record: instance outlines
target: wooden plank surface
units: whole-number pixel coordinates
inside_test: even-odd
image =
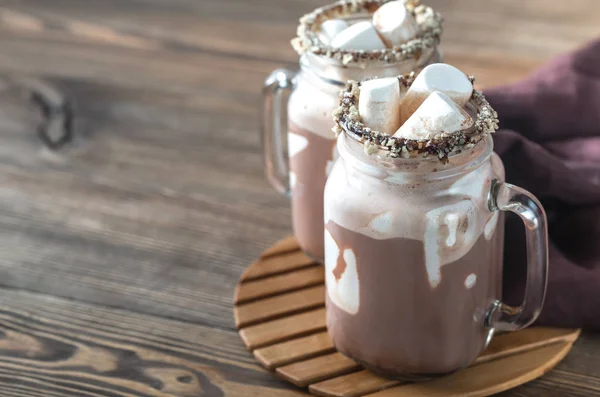
[[[294,362],[310,358],[317,355],[334,352],[335,349],[331,340],[326,331],[280,343],[263,348],[254,350],[253,353],[259,362],[268,369],[273,369]]]
[[[323,305],[325,293],[324,282],[315,287],[289,290],[272,297],[269,290],[262,296],[250,302],[235,303],[234,314],[243,341],[261,364],[289,382],[300,387],[308,387],[312,394],[327,397],[359,397],[390,388],[404,392],[397,387],[403,383],[386,379],[364,370],[360,364],[336,351],[326,331],[303,336],[307,333],[316,331],[313,327],[324,327],[325,321],[323,310],[299,313],[312,309],[315,304]],[[523,362],[529,362],[529,366],[520,367],[517,372],[509,371],[515,378],[488,376],[486,381],[479,380],[472,385],[460,385],[454,392],[459,394],[464,391],[471,396],[485,396],[489,393],[506,390],[538,376],[556,365],[556,356],[550,353],[543,362],[537,351],[550,345],[561,344],[570,348],[580,334],[580,330],[574,330],[537,326],[517,332],[497,334],[483,353],[478,357],[473,366],[485,365],[495,361],[504,362],[508,358],[518,354]],[[274,275],[254,281],[241,281],[236,290],[236,296],[244,296],[246,290],[256,291],[256,282],[281,284],[280,268],[285,269],[289,266],[282,260],[274,261],[279,258],[294,258],[284,251],[274,255],[263,255],[245,271],[250,274],[254,267],[263,269],[263,260],[273,264],[270,269]],[[304,279],[303,269],[285,273],[286,283],[294,285],[294,278]],[[561,350],[555,354],[562,358],[567,352]],[[277,321],[271,321],[275,316],[283,318]],[[490,364],[484,368],[497,368]],[[276,243],[274,251],[282,243]],[[426,388],[425,393],[431,392]]]
[[[494,337],[488,347],[478,358],[475,364],[476,365],[535,350],[555,343],[572,344],[579,335],[579,331],[566,330],[556,328],[534,327],[515,333],[509,333]],[[349,397],[361,396],[392,387],[402,383],[378,376],[368,371],[363,370],[358,372],[316,383],[311,382],[310,390],[315,394],[320,396]],[[297,383],[304,380],[312,374],[306,372],[302,373],[292,371],[288,376],[293,376]]]
[[[322,284],[324,283],[324,273],[322,265],[316,265],[311,267],[271,277],[265,279],[261,279],[244,283],[242,289],[236,288],[235,303],[240,304],[249,301],[299,289]]]
[[[332,397],[330,396],[341,397],[359,397],[395,386],[402,383],[399,381],[378,376],[367,370],[363,370],[320,382],[310,385],[309,391],[317,396]]]
[[[410,397],[414,396],[431,397],[474,397],[487,396],[508,390],[528,379],[534,379],[552,369],[566,354],[570,348],[570,343],[566,342],[555,344],[535,350],[525,355],[512,356],[471,367],[448,376],[428,382],[402,385],[368,395],[374,397]],[[539,367],[541,362],[547,362],[547,366]]]
[[[320,285],[291,292],[253,302],[241,304],[235,307],[234,312],[237,327],[240,328],[253,324],[262,322],[279,317],[286,317],[301,311],[305,311],[319,307],[324,307],[325,303],[325,285]]]
[[[31,73],[59,86],[75,104],[77,138],[72,145],[54,154],[44,149],[34,133],[38,116],[25,99],[0,88],[0,280],[3,313],[18,320],[22,328],[5,343],[0,366],[0,395],[83,396],[220,395],[214,385],[227,395],[280,395],[284,383],[258,368],[252,355],[236,344],[231,297],[240,274],[266,247],[290,233],[289,202],[271,190],[262,174],[257,108],[263,77],[277,66],[293,67],[298,59],[288,45],[299,15],[326,2],[315,0],[169,0],[0,0],[0,76]],[[578,46],[599,34],[600,10],[596,0],[560,2],[508,0],[429,0],[446,15],[444,50],[447,60],[477,76],[480,84],[491,85],[517,80],[551,57]],[[502,396],[599,395],[600,338],[585,334],[557,371]],[[147,372],[139,374],[134,340],[117,346],[118,368],[113,370],[111,354],[99,354],[127,335],[164,338]],[[227,354],[231,363],[208,359],[192,365],[202,374],[202,392],[194,384],[164,380],[189,364],[201,338],[205,356]],[[41,342],[44,350],[30,358],[31,336]],[[83,351],[72,368],[62,359],[78,349]],[[237,370],[238,362],[257,370]],[[94,338],[81,341],[83,333],[93,333]],[[120,324],[138,328],[130,332]],[[154,390],[161,381],[165,390]]]
[[[252,350],[258,348],[270,345],[320,331],[326,329],[325,320],[325,309],[321,308],[289,317],[270,321],[256,325],[249,326],[241,330],[240,334],[246,345]]]
[[[291,252],[283,253],[282,255],[268,256],[262,259],[257,263],[248,267],[242,276],[242,280],[246,281],[258,279],[304,268],[315,264],[315,262],[301,251],[293,251]]]
[[[292,235],[291,235],[279,241],[278,241],[261,253],[261,258],[265,258],[276,255],[289,252],[296,251],[300,249],[296,238]]]
[[[289,385],[263,370],[247,352],[236,332],[198,325],[112,308],[23,291],[1,290],[0,298],[0,395],[41,397],[52,396],[87,397],[122,396],[150,396],[154,397],[177,396],[293,396],[302,394]]]
[[[304,387],[317,382],[360,370],[362,366],[353,360],[337,352],[335,352],[318,357],[300,362],[287,365],[277,368],[276,371],[281,377],[298,386]]]

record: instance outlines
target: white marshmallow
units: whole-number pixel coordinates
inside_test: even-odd
[[[321,27],[321,31],[319,35],[320,40],[325,44],[329,44],[338,34],[344,30],[349,27],[348,23],[343,20],[339,19],[331,19],[333,20],[328,20],[322,23]]]
[[[470,116],[451,99],[446,94],[436,91],[427,97],[427,98],[408,120],[400,127],[394,135],[394,137],[419,140],[427,140],[442,132],[452,133],[470,127],[473,122]]]
[[[391,134],[395,132],[400,126],[400,106],[401,102],[399,82],[397,78],[392,77],[390,78],[374,79],[363,82],[361,86],[359,101],[359,113],[364,124],[374,130]]]
[[[386,47],[370,21],[363,21],[350,26],[335,36],[331,42],[331,47],[347,50],[384,50]]]
[[[403,1],[398,0],[389,2],[381,6],[373,15],[373,25],[379,33],[380,36],[388,47],[391,47],[402,44],[411,40],[419,34],[420,30],[419,26],[411,13],[407,11]]]
[[[427,66],[423,69],[416,78],[404,97],[401,107],[401,122],[406,121],[433,91],[440,91],[447,95],[460,107],[464,106],[469,100],[473,92],[473,88],[472,84],[464,73],[451,65],[440,63]]]

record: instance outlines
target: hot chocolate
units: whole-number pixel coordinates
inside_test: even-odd
[[[274,88],[275,93],[284,88],[294,86],[287,105],[289,161],[289,184],[292,201],[293,227],[300,246],[307,254],[319,261],[323,260],[323,191],[327,174],[335,159],[335,139],[331,114],[339,105],[338,94],[348,79],[361,79],[371,76],[394,76],[422,68],[441,59],[437,46],[441,32],[441,17],[430,8],[409,3],[406,7],[402,1],[367,0],[358,2],[340,1],[328,6],[318,9],[302,18],[298,31],[298,36],[292,43],[300,55],[300,73],[286,82],[280,82]],[[267,172],[271,180],[283,177],[283,169],[275,173],[274,164],[283,162],[282,158],[272,159],[273,153],[267,153]],[[373,18],[378,10],[385,11],[385,7],[406,10],[402,13],[395,12],[398,18]],[[267,142],[274,142],[278,139],[267,137]],[[384,33],[385,39],[380,37],[377,29]],[[265,131],[266,135],[279,133],[274,131]],[[278,123],[267,120],[267,125]]]
[[[290,158],[290,185],[292,197],[292,218],[294,231],[306,253],[314,258],[322,258],[321,254],[324,250],[322,233],[323,229],[322,221],[317,223],[313,219],[323,219],[323,190],[328,174],[334,163],[334,157],[338,154],[335,145],[336,141],[302,128],[290,121],[289,125],[288,142]]]
[[[470,365],[487,345],[495,329],[513,330],[526,326],[536,318],[543,300],[547,263],[545,217],[540,205],[528,192],[504,183],[504,166],[494,151],[490,134],[497,128],[496,115],[481,93],[472,90],[472,78],[461,75],[459,84],[470,84],[471,97],[464,107],[436,87],[426,94],[400,127],[371,118],[391,131],[382,131],[369,128],[358,109],[379,110],[396,118],[401,106],[383,107],[384,95],[396,104],[398,92],[410,91],[414,76],[399,76],[396,86],[386,81],[380,85],[372,84],[350,82],[341,96],[341,107],[334,113],[340,133],[337,145],[339,156],[327,182],[324,195],[325,259],[328,331],[337,349],[375,371],[397,378],[421,379],[445,374]],[[509,210],[521,215],[527,224],[529,249],[533,252],[528,281],[528,301],[520,308],[511,308],[500,302],[504,228],[501,210]],[[369,91],[374,87],[385,87],[376,95]]]
[[[503,239],[503,226],[500,213],[488,210],[487,197],[493,180],[504,180],[503,167],[496,155],[491,153],[491,142],[482,142],[476,153],[464,155],[460,163],[455,159],[444,166],[432,158],[427,167],[411,164],[419,159],[380,163],[381,169],[365,169],[366,165],[357,163],[368,160],[361,147],[353,149],[359,153],[347,154],[352,145],[361,145],[342,135],[338,144],[342,159],[335,167],[325,192],[325,215],[326,273],[328,296],[328,329],[338,350],[382,373],[406,376],[444,374],[469,365],[483,350],[491,330],[484,326],[485,316],[492,303],[500,297]],[[484,157],[475,168],[468,167],[479,157]]]

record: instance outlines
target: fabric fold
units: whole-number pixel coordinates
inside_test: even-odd
[[[538,324],[600,330],[600,39],[573,53],[559,57],[518,83],[485,91],[486,97],[499,114],[500,129],[494,136],[495,150],[503,159],[506,169],[507,181],[528,190],[539,198],[547,212],[549,223],[550,264],[548,290],[545,305],[539,319]],[[525,282],[526,261],[523,224],[514,216],[509,216],[506,229],[504,285],[505,300],[514,304],[520,303]]]

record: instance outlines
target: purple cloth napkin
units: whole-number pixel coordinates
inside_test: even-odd
[[[538,197],[546,209],[549,223],[550,257],[549,281],[545,305],[538,324],[600,330],[600,39],[584,48],[556,59],[517,84],[486,90],[486,97],[499,114],[500,129],[495,136],[495,150],[503,159],[506,169],[508,182],[525,188]],[[510,216],[507,223],[505,253],[504,293],[506,302],[520,304],[525,278],[526,261],[523,224],[516,217]]]

